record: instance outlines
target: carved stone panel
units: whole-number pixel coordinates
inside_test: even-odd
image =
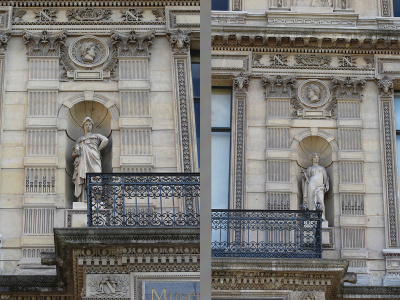
[[[330,99],[330,91],[327,85],[323,82],[319,80],[307,80],[300,85],[298,89],[298,95],[299,99],[304,106],[311,108],[317,108],[322,106],[326,104]]]
[[[99,298],[130,298],[130,279],[128,275],[124,274],[113,274],[105,275],[86,274],[86,297]]]

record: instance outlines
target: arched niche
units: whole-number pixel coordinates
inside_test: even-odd
[[[302,170],[312,166],[312,153],[320,153],[320,158],[319,165],[325,167],[329,180],[330,188],[328,192],[324,195],[326,211],[326,217],[330,225],[334,223],[334,197],[333,190],[334,181],[333,183],[334,164],[337,160],[337,154],[338,146],[336,141],[332,135],[320,130],[315,131],[310,129],[298,134],[294,139],[291,146],[292,152],[294,155],[297,165],[296,171],[297,189],[298,205],[302,204],[303,200],[302,181]]]
[[[72,149],[77,139],[83,135],[82,123],[85,117],[89,117],[94,121],[93,133],[98,133],[103,135],[109,139],[108,145],[101,151],[102,163],[102,172],[107,173],[112,171],[112,148],[113,140],[112,131],[118,122],[119,116],[119,112],[115,104],[107,98],[100,95],[96,95],[89,100],[85,100],[85,94],[79,94],[65,101],[59,111],[59,129],[66,131],[65,153],[66,183],[66,198],[75,201],[74,193],[74,186],[72,180],[74,157],[72,157]]]

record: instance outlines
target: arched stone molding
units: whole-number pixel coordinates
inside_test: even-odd
[[[292,157],[293,160],[297,161],[298,159],[297,149],[299,145],[302,140],[308,137],[314,136],[318,136],[326,140],[330,145],[332,149],[332,161],[335,162],[338,160],[338,156],[339,146],[337,140],[330,134],[317,128],[309,128],[309,129],[302,132],[293,137],[292,143],[290,148],[293,156]]]
[[[109,111],[111,115],[111,130],[119,130],[119,121],[120,113],[116,103],[112,100],[100,94],[97,94],[91,91],[84,91],[84,92],[76,95],[64,101],[61,105],[58,112],[58,117],[60,121],[59,125],[59,129],[63,130],[67,128],[66,117],[68,113],[70,108],[76,104],[83,101],[94,101],[99,103],[105,106]]]

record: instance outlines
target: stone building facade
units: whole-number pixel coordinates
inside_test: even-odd
[[[399,105],[396,90],[400,89],[399,72],[400,21],[397,1],[381,0],[328,0],[324,1],[280,0],[261,1],[236,0],[215,2],[212,14],[212,93],[213,129],[212,142],[220,147],[212,151],[213,157],[229,157],[224,160],[212,160],[216,190],[213,194],[213,214],[212,292],[214,299],[396,299],[400,297],[399,180],[398,135]],[[290,211],[299,210],[298,216],[303,216],[305,205],[302,172],[311,166],[313,153],[320,153],[319,165],[326,169],[329,185],[325,187],[324,201],[326,221],[313,221],[307,215],[298,228]],[[306,235],[317,240],[314,256],[305,257],[301,251],[307,250]],[[322,231],[303,232],[320,222]],[[294,243],[304,248],[295,250]]]
[[[164,290],[160,285],[176,284],[175,289],[198,298],[199,262],[199,226],[198,222],[199,174],[195,113],[199,99],[199,38],[200,34],[199,1],[1,1],[0,6],[0,83],[0,139],[0,294],[9,299],[81,299],[108,298],[147,299],[153,288],[159,296],[174,291]],[[90,191],[87,202],[78,202],[74,194],[73,180],[78,162],[72,155],[73,147],[84,134],[81,125],[86,116],[92,119],[93,134],[107,138],[109,143],[101,152],[101,173],[97,190],[103,193],[96,201]],[[119,193],[110,183],[126,184]],[[145,190],[138,193],[140,181]],[[87,181],[94,182],[94,177],[88,177]]]

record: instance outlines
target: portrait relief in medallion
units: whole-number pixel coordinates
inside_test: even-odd
[[[330,99],[331,94],[329,89],[325,83],[319,80],[305,80],[299,87],[298,92],[299,100],[306,106],[311,108],[315,108],[320,107],[327,103]]]
[[[69,50],[69,54],[70,58],[76,65],[87,68],[95,67],[100,65],[104,63],[108,59],[109,53],[109,48],[107,44],[102,40],[96,37],[92,36],[86,36],[79,38],[70,45]]]

